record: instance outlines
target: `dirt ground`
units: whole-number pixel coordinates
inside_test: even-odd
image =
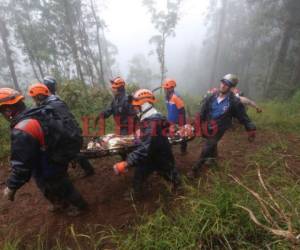
[[[70,224],[74,224],[76,228],[83,228],[87,225],[98,225],[111,226],[118,229],[128,229],[138,218],[140,214],[152,214],[159,206],[159,199],[161,192],[166,189],[166,186],[159,176],[153,175],[148,181],[148,187],[144,199],[139,202],[134,203],[126,198],[131,184],[132,170],[125,176],[115,176],[112,169],[112,165],[120,159],[117,157],[110,157],[92,161],[96,171],[95,175],[83,179],[79,168],[70,169],[70,174],[74,180],[75,185],[79,190],[87,201],[89,205],[89,209],[86,213],[74,218],[67,217],[63,214],[54,214],[47,211],[48,204],[32,181],[27,184],[18,191],[14,202],[1,201],[0,212],[0,241],[4,240],[13,228],[18,230],[26,238],[47,231],[49,235],[63,235],[66,229]],[[247,142],[247,135],[243,130],[239,129],[234,131],[229,131],[221,141],[219,149],[219,157],[221,162],[230,160],[233,171],[238,174],[247,167],[246,156],[256,152],[261,148],[275,140],[278,139],[278,134],[263,132],[258,132],[256,141],[252,143]],[[178,168],[183,175],[189,171],[199,156],[201,148],[201,139],[196,139],[189,143],[189,154],[182,156],[179,152],[178,147],[174,146],[174,152]],[[298,154],[300,142],[300,138],[292,136],[288,139],[296,146],[288,150],[290,154]],[[5,180],[9,169],[2,166],[2,170],[0,176],[1,190],[4,186]],[[296,164],[300,165],[300,161]]]

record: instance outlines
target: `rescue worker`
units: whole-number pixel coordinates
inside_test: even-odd
[[[38,106],[44,105],[48,105],[52,107],[64,116],[70,117],[75,120],[75,119],[66,103],[63,101],[56,95],[57,83],[55,78],[51,76],[48,76],[44,77],[43,82],[47,87],[49,90],[50,94],[51,95],[47,96],[43,94],[40,97],[36,98],[37,102],[36,102]],[[81,167],[84,172],[85,177],[89,176],[94,175],[95,172],[93,167],[89,161],[89,160],[82,156],[78,156],[76,160],[74,161]],[[37,84],[36,87],[39,88],[44,88],[38,84]]]
[[[185,105],[183,99],[175,92],[176,82],[174,79],[167,79],[163,82],[162,86],[164,90],[165,94],[165,98],[167,110],[167,116],[168,120],[172,125],[176,125],[181,127],[185,125],[186,123],[186,118]],[[180,145],[181,153],[186,155],[187,151],[187,143],[186,141],[182,141]]]
[[[125,81],[121,77],[117,77],[110,81],[111,83],[112,92],[114,96],[114,98],[109,107],[98,115],[95,122],[96,126],[100,118],[106,119],[113,115],[118,134],[122,135],[126,135],[133,134],[134,130],[135,111],[134,111],[129,99],[129,97],[126,93],[125,86]]]
[[[53,95],[57,97],[56,92],[57,86],[57,82],[55,78],[51,76],[45,76],[43,79],[43,83],[47,86],[49,90],[51,95]]]
[[[130,97],[126,94],[125,83],[124,79],[118,76],[110,81],[113,95],[114,97],[109,107],[98,115],[95,121],[95,128],[98,123],[100,118],[103,119],[108,119],[112,114],[115,121],[115,128],[116,134],[122,135],[126,135],[133,134],[135,129],[136,113],[133,108],[130,102]],[[119,154],[123,161],[126,159],[126,153],[122,152]]]
[[[238,119],[240,123],[244,125],[247,132],[249,141],[253,141],[255,138],[256,127],[251,121],[248,116],[243,105],[238,97],[237,98],[231,89],[236,87],[238,80],[236,76],[232,74],[227,74],[222,78],[218,92],[207,96],[202,104],[200,115],[201,124],[206,126],[209,135],[204,135],[206,140],[201,153],[199,161],[193,166],[191,175],[198,176],[200,170],[204,163],[209,159],[217,157],[217,147],[218,143],[223,136],[227,129],[231,127],[232,123],[232,118],[234,117]]]
[[[81,213],[88,205],[73,185],[67,174],[67,165],[56,164],[48,160],[46,140],[42,127],[37,119],[26,116],[30,111],[26,107],[23,101],[24,97],[19,92],[9,88],[0,88],[0,111],[4,118],[10,122],[11,128],[11,172],[7,180],[4,192],[4,198],[13,202],[17,190],[20,188],[33,177],[37,186],[46,198],[51,204],[49,210],[54,212],[59,210],[66,209],[67,214],[71,216],[75,216]]]
[[[151,91],[146,89],[137,90],[133,96],[132,104],[137,111],[140,124],[140,141],[134,151],[128,154],[127,159],[114,165],[114,170],[116,174],[124,173],[128,167],[135,167],[133,182],[133,187],[134,195],[139,197],[142,193],[142,187],[148,176],[152,173],[156,171],[165,179],[173,184],[174,188],[178,187],[181,181],[179,175],[175,166],[175,162],[171,147],[167,135],[169,124],[165,117],[155,109],[153,105],[156,101],[156,99]]]
[[[251,107],[255,109],[257,113],[261,113],[262,111],[262,109],[252,100],[244,96],[244,95],[239,89],[235,87],[236,88],[232,88],[232,92],[239,98],[242,103],[243,104],[247,107]],[[204,99],[208,96],[212,94],[214,94],[218,92],[218,89],[216,88],[210,88],[207,92],[205,96],[204,95]]]

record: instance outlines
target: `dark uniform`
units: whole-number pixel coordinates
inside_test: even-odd
[[[200,158],[196,165],[192,169],[197,170],[210,158],[215,158],[217,155],[217,145],[219,141],[223,136],[227,129],[231,127],[232,123],[232,118],[237,118],[240,123],[244,125],[247,131],[255,131],[256,129],[255,125],[251,121],[246,112],[244,105],[240,101],[234,94],[235,93],[230,92],[219,104],[217,100],[219,94],[217,93],[207,96],[202,105],[200,113],[201,124],[206,126],[209,135],[204,135],[206,141],[203,147]]]
[[[140,142],[135,150],[128,155],[126,160],[129,166],[134,166],[135,168],[134,179],[133,184],[134,190],[137,194],[142,190],[142,186],[144,182],[147,178],[152,172],[157,171],[165,180],[172,182],[176,186],[180,184],[180,178],[175,166],[175,161],[167,135],[169,123],[162,115],[158,113],[151,116],[147,118],[142,121],[140,126],[141,134]]]
[[[129,101],[129,98],[125,91],[124,89],[120,94],[115,97],[108,108],[99,115],[106,119],[113,115],[115,122],[117,130],[121,135],[125,135],[132,134],[134,131],[134,125],[136,117],[136,113],[133,108]]]
[[[67,164],[60,164],[52,163],[50,159],[48,159],[47,152],[45,149],[45,141],[44,134],[39,122],[35,119],[25,118],[26,114],[26,109],[25,111],[16,116],[11,124],[11,164],[12,170],[7,182],[7,187],[13,190],[17,190],[27,182],[30,180],[32,175],[38,187],[47,199],[53,204],[58,204],[71,205],[81,210],[88,206],[79,193],[74,187],[67,174]]]
[[[40,104],[43,105],[48,105],[57,111],[62,118],[67,117],[65,118],[70,118],[74,120],[76,119],[70,111],[66,103],[59,98],[59,97],[55,95],[52,95],[48,97]],[[78,156],[75,160],[84,171],[86,176],[94,174],[94,168],[86,158],[82,156]]]

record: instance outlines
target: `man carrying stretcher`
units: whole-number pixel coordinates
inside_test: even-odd
[[[165,117],[155,109],[153,105],[157,100],[151,91],[146,89],[139,89],[133,96],[132,104],[137,112],[140,123],[140,141],[137,147],[132,152],[128,154],[126,160],[118,163],[114,165],[114,170],[116,174],[120,174],[125,173],[128,167],[135,167],[133,182],[133,188],[134,196],[140,196],[142,193],[144,183],[149,175],[155,171],[166,180],[172,183],[175,189],[181,182],[180,177],[175,166],[175,161],[168,138],[168,130],[169,124]]]

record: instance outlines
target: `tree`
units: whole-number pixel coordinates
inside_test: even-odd
[[[132,83],[138,85],[148,86],[149,87],[152,82],[154,78],[154,76],[150,67],[150,65],[145,56],[141,54],[136,54],[129,62],[129,74],[127,80],[127,82]]]
[[[12,51],[9,42],[9,33],[6,22],[5,17],[5,11],[7,11],[7,6],[4,5],[0,6],[1,10],[0,15],[0,35],[5,53],[6,59],[6,61],[8,65],[11,77],[13,81],[15,89],[19,90],[20,92],[20,87],[18,81],[15,68],[14,61],[12,55]]]
[[[201,78],[211,82],[206,86],[216,83],[214,80],[216,76],[220,77],[227,73],[234,73],[238,74],[240,81],[239,87],[247,94],[252,94],[260,96],[287,95],[293,87],[291,83],[297,81],[297,69],[294,65],[298,64],[296,54],[299,54],[300,49],[299,24],[299,14],[298,16],[300,2],[295,0],[289,0],[285,1],[277,0],[255,0],[251,1],[223,0],[223,8],[214,8],[221,0],[211,0],[211,7],[206,18],[208,24],[206,37],[200,54],[199,65],[213,65],[209,73],[203,70]],[[226,11],[231,13],[226,15]]]
[[[222,0],[222,4],[221,13],[220,17],[218,30],[217,35],[216,45],[215,54],[214,52],[212,67],[210,81],[211,86],[212,88],[215,81],[218,62],[219,56],[222,43],[223,39],[224,30],[224,26],[226,22],[227,10],[227,6],[228,0]]]
[[[167,0],[167,7],[166,11],[158,11],[155,6],[156,2],[153,0],[143,0],[143,4],[147,7],[151,15],[151,20],[155,28],[159,34],[152,36],[150,40],[149,39],[150,44],[154,44],[156,53],[160,65],[161,83],[165,78],[167,72],[165,58],[166,45],[166,41],[168,37],[175,37],[175,28],[179,20],[179,13],[178,15],[180,5],[182,0]]]
[[[104,65],[103,58],[103,49],[100,33],[101,30],[103,33],[103,28],[105,25],[104,21],[100,20],[96,13],[96,7],[94,1],[95,0],[90,0],[90,5],[94,22],[96,29],[96,37],[98,52],[99,59],[100,77],[100,81],[103,86],[105,85]]]
[[[272,92],[271,87],[275,84],[278,79],[281,69],[285,62],[290,46],[290,44],[296,29],[300,22],[299,14],[300,8],[300,2],[296,0],[287,0],[283,2],[284,14],[282,24],[282,36],[277,56],[275,60],[271,76],[266,88],[266,93],[265,93],[267,97],[271,97]],[[297,73],[294,79],[297,82]]]

